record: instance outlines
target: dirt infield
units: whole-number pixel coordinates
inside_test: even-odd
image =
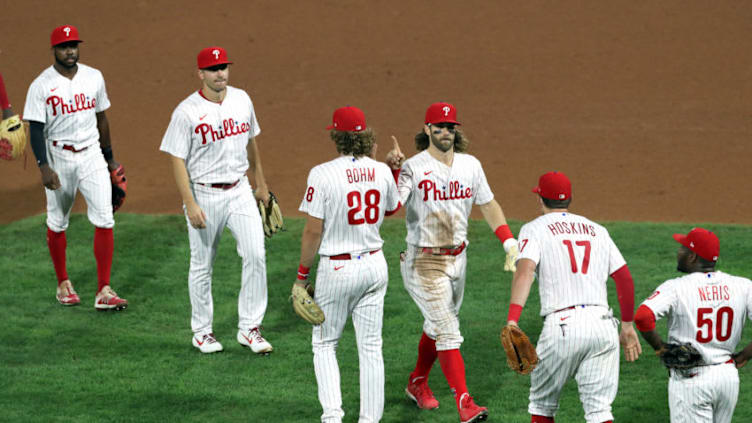
[[[179,213],[180,201],[166,156],[157,150],[175,105],[200,85],[195,73],[195,54],[203,47],[214,44],[226,47],[233,62],[229,83],[247,90],[254,101],[263,133],[258,138],[267,180],[288,215],[294,215],[305,188],[308,169],[336,154],[325,130],[334,108],[349,104],[361,107],[381,143],[380,159],[385,154],[391,133],[401,139],[405,153],[413,153],[412,135],[420,128],[426,105],[439,100],[454,102],[471,142],[471,152],[480,158],[495,193],[509,218],[528,219],[537,214],[530,189],[543,171],[560,170],[570,175],[574,185],[573,211],[601,220],[752,223],[751,201],[745,181],[752,180],[750,125],[752,105],[752,10],[743,2],[576,2],[402,1],[396,0],[295,2],[225,1],[212,10],[210,3],[162,1],[103,2],[32,0],[37,17],[31,19],[28,2],[8,2],[0,19],[2,34],[0,65],[14,109],[21,113],[28,85],[53,59],[48,47],[51,28],[66,23],[78,26],[82,38],[81,61],[103,71],[113,108],[108,110],[116,158],[125,165],[129,178],[129,195],[123,213]],[[30,148],[26,162],[0,162],[0,224],[43,212],[46,202]],[[85,210],[81,197],[74,210]]]

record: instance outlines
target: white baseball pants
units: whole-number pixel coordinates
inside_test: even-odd
[[[685,377],[672,370],[669,380],[668,390],[671,423],[683,422],[704,423],[731,423],[738,397],[739,387],[739,378],[738,371],[733,363],[725,363],[717,365],[697,367],[686,372],[694,377]]]
[[[383,307],[388,281],[387,265],[382,250],[372,254],[355,255],[349,260],[332,260],[327,257],[321,257],[318,264],[315,291],[315,300],[325,314],[325,323],[313,327],[312,338],[314,365],[318,386],[318,395],[323,411],[321,418],[322,423],[342,422],[343,415],[339,368],[336,356],[336,349],[348,316],[352,316],[358,350],[360,375],[360,412],[359,423],[376,423],[382,418],[384,405],[384,366],[382,352]]]
[[[229,229],[237,244],[237,252],[242,260],[241,286],[238,299],[239,330],[246,330],[261,325],[267,305],[267,292],[264,237],[260,215],[248,180],[244,176],[235,187],[227,190],[192,184],[195,200],[206,215],[206,228],[198,229],[192,227],[186,213],[191,254],[188,282],[192,308],[191,325],[194,334],[201,335],[212,332],[213,312],[213,302],[211,290],[213,267],[218,245],[225,227]]]
[[[536,349],[539,359],[539,363],[531,375],[530,401],[528,410],[530,414],[553,417],[558,409],[561,392],[567,381],[573,376],[576,380],[587,423],[600,423],[613,419],[611,405],[617,393],[619,374],[619,346],[617,323],[609,309],[599,306],[578,306],[575,308],[552,313],[546,316],[543,328]]]

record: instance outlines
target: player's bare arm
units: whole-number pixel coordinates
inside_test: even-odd
[[[199,229],[206,227],[206,215],[196,202],[190,187],[190,182],[184,159],[170,155],[177,187],[183,202],[186,207],[187,214],[190,222],[193,227]]]
[[[105,111],[96,113],[97,125],[99,136],[100,145],[108,165],[108,169],[110,172],[118,168],[120,164],[113,159],[109,123]]]
[[[301,245],[301,252],[300,263],[298,273],[298,277],[295,283],[304,286],[307,284],[307,276],[312,265],[320,245],[323,231],[323,220],[312,216],[308,215],[302,236]]]
[[[254,192],[256,200],[261,200],[264,204],[268,206],[269,200],[269,191],[264,177],[259,151],[255,138],[251,138],[248,144],[249,164],[249,168],[254,179],[253,183],[256,188]]]
[[[529,295],[534,279],[536,265],[533,260],[523,258],[518,261],[516,270],[512,282],[510,301],[510,310],[508,316],[508,324],[517,325],[522,309],[525,305]]]
[[[45,187],[51,190],[57,190],[61,185],[58,175],[49,167],[47,159],[46,146],[44,135],[44,123],[35,121],[29,121],[30,127],[30,142],[40,170],[42,183]]]

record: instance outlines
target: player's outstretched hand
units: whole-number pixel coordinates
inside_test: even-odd
[[[621,326],[621,330],[619,338],[620,344],[624,351],[625,357],[628,362],[632,362],[637,360],[642,351],[641,345],[639,341],[639,338],[633,326],[632,322],[622,322]]]
[[[405,159],[404,155],[401,151],[398,141],[396,137],[392,135],[391,137],[393,141],[393,148],[387,153],[385,161],[392,169],[400,169]]]
[[[506,257],[504,267],[504,271],[512,272],[512,273],[516,272],[516,264],[519,254],[519,250],[517,241],[512,238],[505,241],[505,245]],[[506,243],[509,242],[509,244]]]
[[[206,228],[206,216],[202,209],[198,205],[198,204],[194,202],[186,206],[187,215],[192,227],[197,229],[201,229]]]
[[[42,180],[43,185],[50,190],[54,190],[59,189],[61,185],[58,176],[55,171],[50,168],[48,164],[45,164],[41,166],[40,165],[40,169]]]

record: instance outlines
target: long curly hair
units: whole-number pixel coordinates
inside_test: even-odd
[[[352,155],[357,158],[364,156],[370,156],[375,142],[375,136],[374,131],[370,128],[366,128],[365,130],[357,132],[332,130],[330,132],[331,139],[335,142],[337,150],[339,153],[347,155],[353,154]]]
[[[458,127],[455,133],[454,147],[454,151],[460,153],[466,152],[469,146],[470,141]],[[417,151],[422,151],[428,148],[430,143],[430,139],[428,135],[424,131],[420,131],[415,137],[415,143]]]

